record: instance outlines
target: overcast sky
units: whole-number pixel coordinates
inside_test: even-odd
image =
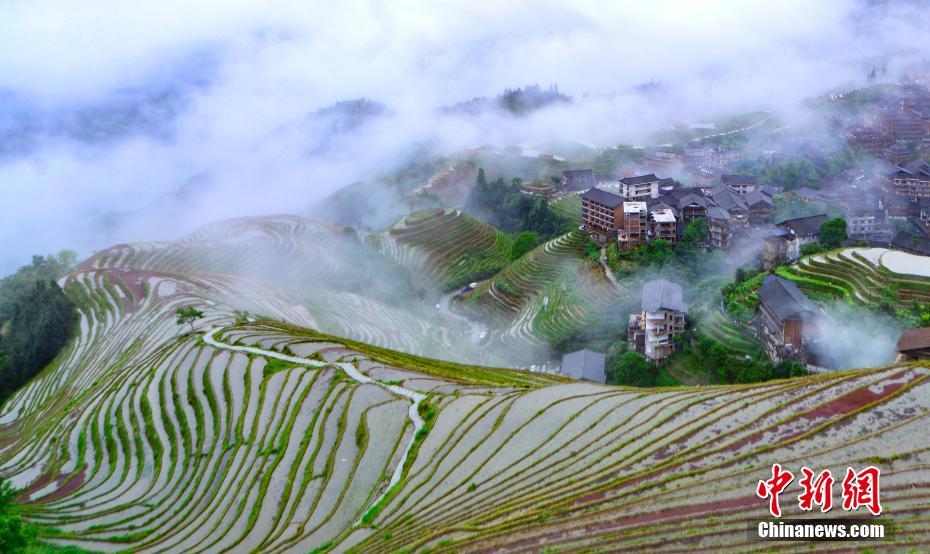
[[[296,210],[350,182],[390,172],[414,145],[427,143],[445,151],[485,143],[503,144],[562,138],[602,144],[636,140],[648,130],[671,121],[793,105],[807,95],[861,81],[872,65],[888,60],[890,72],[929,53],[922,22],[926,6],[845,0],[696,2],[492,1],[202,1],[125,2],[88,0],[79,2],[6,0],[0,4],[0,273],[8,272],[35,254],[70,247],[85,255],[108,244],[138,240],[171,239],[215,218]],[[508,118],[437,118],[434,107],[533,83],[554,84],[577,99],[587,93],[595,99],[545,111],[518,122]],[[363,96],[388,104],[392,115],[348,138],[334,139],[305,118],[323,106]],[[622,93],[651,80],[666,88],[665,102],[651,103]]]

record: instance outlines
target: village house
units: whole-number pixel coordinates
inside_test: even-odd
[[[882,158],[896,165],[900,165],[912,159],[913,158],[913,154],[909,146],[904,142],[899,140],[894,144],[885,149]]]
[[[645,283],[643,288],[641,312],[630,315],[628,327],[628,340],[629,348],[642,354],[654,362],[667,358],[676,350],[674,338],[685,330],[686,324],[687,305],[683,301],[681,286],[666,280],[659,279]]]
[[[810,216],[785,220],[776,224],[777,228],[789,230],[796,236],[799,242],[799,246],[809,243],[820,241],[820,226],[829,219],[826,214],[819,214]]]
[[[657,207],[666,205],[659,203],[654,205],[650,212],[650,240],[662,239],[672,244],[677,243],[677,221],[673,209],[669,207]]]
[[[649,198],[658,198],[660,194],[660,184],[662,180],[658,178],[655,174],[650,174],[632,177],[627,177],[619,180],[620,186],[620,195],[627,200],[643,200]]]
[[[573,379],[594,382],[602,384],[606,382],[605,365],[605,354],[587,350],[580,350],[572,353],[565,354],[563,358],[560,373]]]
[[[598,243],[602,244],[614,236],[623,223],[623,199],[618,195],[593,187],[581,195],[582,201],[582,229],[592,235]]]
[[[711,246],[724,250],[728,250],[731,246],[732,230],[732,223],[730,214],[725,210],[717,206],[711,206],[707,211],[707,219]]]
[[[749,209],[743,196],[737,193],[725,186],[720,186],[710,192],[710,197],[718,207],[724,210],[729,214],[732,226],[737,229],[745,227],[749,224]]]
[[[907,220],[910,214],[911,208],[911,199],[905,196],[894,194],[889,194],[884,197],[883,205],[885,218],[889,223],[893,221],[903,222]]]
[[[649,228],[649,220],[646,202],[638,201],[628,201],[623,203],[623,215],[622,226],[618,234],[618,245],[621,250],[629,250],[645,244],[647,240],[647,235]]]
[[[562,173],[561,186],[562,192],[586,190],[596,185],[592,169],[581,169],[579,170],[567,170]]]
[[[722,185],[732,190],[738,194],[744,195],[756,190],[757,185],[757,181],[756,177],[750,175],[734,174],[722,174],[720,180]]]
[[[893,193],[903,195],[912,198],[930,197],[930,165],[924,162],[919,162],[900,167],[893,173],[888,176],[891,181]]]
[[[755,225],[761,225],[765,223],[774,211],[774,202],[771,195],[763,190],[756,190],[745,194],[745,203],[747,204],[749,211],[748,219],[750,224]]]
[[[788,262],[798,259],[799,255],[799,244],[797,238],[790,230],[780,229],[774,229],[763,241],[762,261],[763,269],[767,271],[773,270],[777,267]]]
[[[894,138],[891,134],[881,130],[862,127],[851,127],[846,134],[846,141],[848,146],[853,149],[865,152],[877,158],[881,156],[887,148],[895,142]]]
[[[861,239],[871,241],[890,241],[891,237],[890,231],[885,225],[885,213],[874,204],[867,201],[861,201],[847,205],[846,217],[848,237],[852,239]]]
[[[707,219],[707,209],[714,204],[703,194],[693,192],[689,192],[683,196],[678,201],[677,208],[680,215],[683,227],[685,227],[692,221],[696,219]]]
[[[897,356],[896,363],[921,360],[930,360],[930,328],[905,329],[902,334],[897,344]]]
[[[759,291],[759,311],[752,321],[770,358],[777,363],[787,358],[804,359],[806,345],[816,336],[820,311],[800,290],[793,282],[773,275],[767,275]]]

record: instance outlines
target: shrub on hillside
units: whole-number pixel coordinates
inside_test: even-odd
[[[510,254],[510,259],[515,260],[521,257],[535,248],[539,243],[538,237],[535,232],[525,231],[517,235],[511,247]]]
[[[614,362],[610,369],[612,381],[616,384],[643,387],[651,387],[656,385],[656,372],[651,362],[641,355],[633,351],[627,351]]]

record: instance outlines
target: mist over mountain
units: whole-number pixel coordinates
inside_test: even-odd
[[[4,246],[0,266],[5,272],[25,262],[32,253],[73,247],[85,255],[114,242],[170,238],[212,220],[243,215],[303,210],[350,183],[391,176],[417,159],[487,144],[503,146],[566,140],[599,146],[642,143],[653,132],[678,121],[704,120],[728,113],[772,108],[795,114],[803,98],[863,82],[876,66],[892,81],[907,63],[928,55],[918,4],[851,1],[720,4],[719,9],[693,8],[672,2],[609,7],[595,2],[471,2],[466,5],[420,2],[391,5],[363,2],[310,5],[280,0],[260,6],[247,2],[162,3],[118,11],[100,0],[64,7],[45,2],[4,4],[0,9],[0,233]],[[47,6],[56,17],[37,17]]]

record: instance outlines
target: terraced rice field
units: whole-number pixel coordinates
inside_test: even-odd
[[[81,312],[80,332],[55,361],[0,408],[0,473],[21,489],[22,512],[49,541],[107,552],[503,552],[580,551],[757,552],[760,545],[747,539],[746,523],[767,518],[767,503],[755,496],[756,481],[767,478],[775,461],[796,471],[802,465],[842,474],[846,467],[880,466],[884,515],[896,523],[895,549],[925,551],[930,545],[930,452],[925,440],[930,408],[930,369],[916,363],[751,385],[643,390],[570,382],[553,376],[437,361],[311,330],[314,319],[278,291],[238,275],[122,269],[102,258],[135,255],[126,248],[88,261],[62,281]],[[206,315],[189,335],[174,322],[175,307],[197,305]],[[236,325],[234,310],[249,306],[268,318]],[[801,515],[790,496],[782,496],[786,517]],[[861,551],[861,543],[833,543],[832,551]],[[825,517],[845,517],[836,508]]]
[[[626,293],[615,286],[605,277],[601,268],[583,258],[585,235],[579,231],[573,231],[541,245],[497,274],[472,293],[472,298],[464,305],[482,319],[497,326],[498,332],[492,342],[511,352],[515,359],[532,359],[535,353],[545,351],[545,341],[565,335],[590,323],[615,301]]]
[[[300,217],[283,215],[229,220],[210,225],[173,242],[122,244],[106,249],[82,263],[82,270],[109,269],[116,273],[156,272],[171,275],[196,275],[208,279],[246,279],[292,305],[285,321],[303,324],[326,332],[371,344],[423,355],[448,359],[475,359],[477,347],[461,339],[462,322],[439,313],[430,305],[413,301],[402,292],[393,299],[371,295],[372,280],[384,279],[384,289],[394,288],[392,279],[374,271],[381,265],[393,262],[361,243],[355,233],[343,228]],[[235,299],[236,305],[254,315],[269,315],[260,302],[245,297]],[[499,361],[489,352],[487,360]]]
[[[385,234],[369,236],[369,240],[382,252],[407,267],[412,267],[420,277],[445,290],[457,288],[492,275],[509,263],[510,240],[498,230],[454,209],[431,209],[412,213],[401,220]]]
[[[582,203],[580,193],[575,194],[568,194],[557,198],[549,202],[549,207],[560,216],[571,221],[580,221],[582,210]]]
[[[714,309],[706,317],[702,318],[697,327],[700,333],[717,342],[722,344],[735,353],[739,355],[744,355],[756,350],[760,347],[749,339],[737,329],[719,309]]]
[[[876,303],[890,295],[902,307],[910,306],[915,300],[922,304],[930,304],[930,258],[879,248],[856,249],[851,248],[803,258],[796,264],[780,271],[780,275],[793,280],[802,288],[847,299],[858,304]]]

